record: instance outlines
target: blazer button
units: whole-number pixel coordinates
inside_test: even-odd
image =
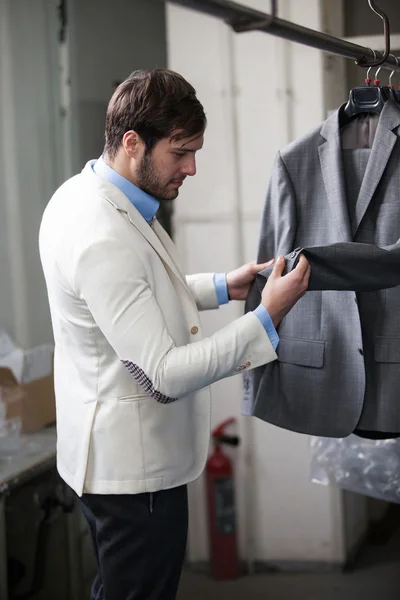
[[[244,364],[245,367],[248,368],[252,365],[251,364],[250,361],[246,361]]]
[[[295,258],[296,256],[296,252],[291,252],[293,253],[289,256],[292,258]]]
[[[191,333],[191,334],[195,335],[197,334],[199,330],[197,326],[193,326],[190,331]]]

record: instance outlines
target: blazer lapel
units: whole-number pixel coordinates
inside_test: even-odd
[[[382,177],[397,139],[397,135],[391,131],[400,125],[400,109],[389,99],[383,109],[378,124],[370,156],[357,201],[354,220],[352,224],[352,234],[355,235],[366,212]]]
[[[179,269],[173,258],[168,251],[168,248],[164,245],[162,241],[155,232],[156,227],[158,232],[163,230],[160,224],[156,220],[153,229],[133,206],[128,200],[130,206],[126,212],[127,212],[129,220],[134,227],[143,235],[160,257],[164,263],[174,274],[187,289],[185,278]],[[174,246],[171,239],[169,246]],[[167,237],[166,232],[164,237]]]
[[[325,141],[319,146],[318,150],[323,179],[331,212],[333,218],[332,225],[336,229],[338,237],[338,241],[352,241],[344,179],[339,121],[338,110],[322,125],[321,134]]]
[[[181,269],[178,255],[176,247],[169,235],[157,220],[154,221],[153,229],[159,239],[166,250],[170,258],[173,260],[176,267],[181,275],[182,279],[186,282],[186,279]]]
[[[177,255],[174,244],[167,234],[159,224],[155,222],[157,233],[161,233],[159,238],[151,226],[146,221],[123,193],[111,183],[95,175],[92,170],[89,163],[85,168],[94,178],[92,181],[97,188],[97,192],[117,210],[126,214],[131,224],[141,233],[156,252],[169,270],[171,270],[176,277],[188,291],[185,278],[178,267],[178,262]]]

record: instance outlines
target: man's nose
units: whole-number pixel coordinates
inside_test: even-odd
[[[195,157],[190,157],[185,163],[183,166],[182,171],[183,174],[189,176],[194,176],[196,173],[196,162]]]

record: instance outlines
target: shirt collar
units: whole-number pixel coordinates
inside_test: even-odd
[[[118,173],[107,164],[101,156],[92,166],[93,171],[99,176],[105,179],[118,188],[129,200],[148,223],[153,220],[159,208],[159,202],[154,198],[128,180]]]

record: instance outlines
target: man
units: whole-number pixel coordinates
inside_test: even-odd
[[[82,173],[67,181],[54,195],[44,213],[40,234],[40,252],[48,290],[55,341],[55,381],[58,435],[57,462],[60,475],[77,493],[93,539],[99,570],[92,591],[92,599],[122,600],[145,599],[169,600],[175,598],[184,556],[187,531],[187,503],[186,484],[201,475],[208,452],[210,413],[209,384],[274,360],[278,336],[274,328],[307,289],[310,268],[304,257],[292,274],[282,277],[285,260],[278,261],[263,293],[261,306],[205,339],[202,335],[198,310],[212,309],[229,300],[244,300],[257,272],[267,265],[247,265],[227,274],[182,276],[174,244],[155,218],[160,200],[175,200],[186,177],[196,173],[196,153],[202,148],[206,122],[204,111],[192,86],[179,75],[168,70],[136,71],[115,90],[108,107],[106,119],[106,141],[102,159],[88,163]]]

